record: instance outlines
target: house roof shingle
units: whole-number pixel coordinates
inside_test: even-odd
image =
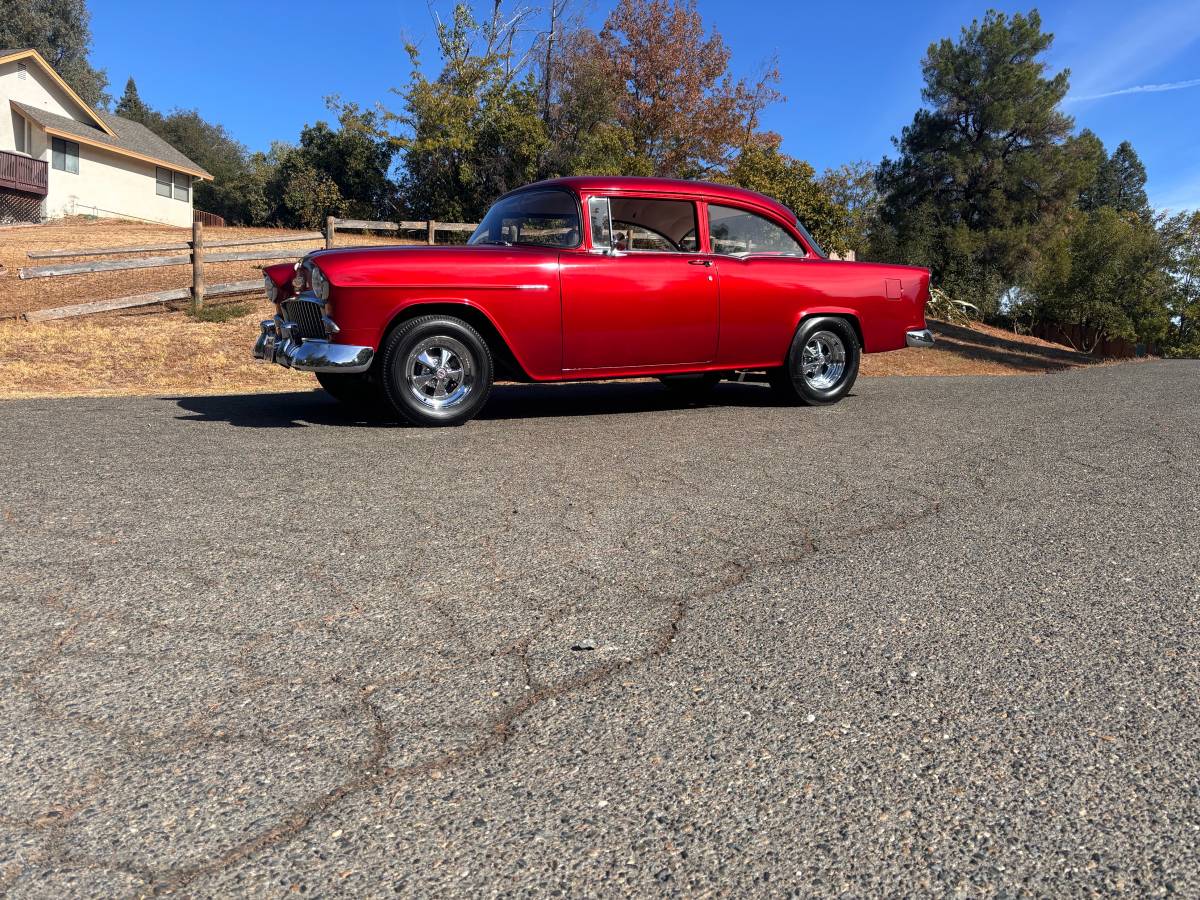
[[[142,124],[108,113],[97,111],[98,115],[111,130],[116,133],[116,138],[111,137],[99,129],[88,124],[12,100],[12,105],[32,120],[45,127],[78,137],[98,146],[109,147],[118,152],[130,153],[156,161],[161,162],[164,166],[187,170],[210,180],[212,175]]]

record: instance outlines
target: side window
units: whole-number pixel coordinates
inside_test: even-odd
[[[752,254],[765,254],[789,256],[806,256],[803,246],[783,228],[763,217],[745,210],[709,204],[708,208],[710,235],[713,253],[732,256],[746,256]]]
[[[67,141],[59,138],[52,138],[52,165],[54,169],[74,174],[79,174],[79,143]]]
[[[176,172],[174,174],[174,199],[186,202],[190,199],[190,186],[191,177],[185,174]]]
[[[589,201],[589,213],[592,241],[592,248],[597,249],[608,249],[613,246],[612,235],[612,225],[610,211],[610,204],[608,198],[591,197]]]
[[[693,202],[647,198],[593,198],[589,203],[592,219],[593,247],[610,247],[623,252],[648,252],[693,253],[698,251],[696,206]]]
[[[172,197],[172,192],[173,173],[168,169],[160,167],[156,167],[156,192],[157,196]]]

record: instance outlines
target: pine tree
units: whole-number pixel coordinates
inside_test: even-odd
[[[877,180],[885,199],[881,216],[889,232],[881,240],[905,261],[930,266],[936,279],[954,294],[990,312],[996,310],[1002,293],[1026,275],[1048,228],[1076,200],[1089,172],[1069,141],[1074,122],[1058,108],[1069,87],[1067,71],[1050,76],[1043,58],[1054,37],[1042,31],[1038,12],[1008,17],[992,10],[963,30],[958,42],[946,39],[930,46],[923,62],[925,108],[918,111],[896,143],[900,158],[883,160]]]
[[[141,99],[133,77],[131,75],[127,81],[124,92],[115,109],[116,114],[124,118],[149,126],[157,115]]]

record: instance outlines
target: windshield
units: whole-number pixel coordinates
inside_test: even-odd
[[[805,227],[801,221],[797,218],[795,224],[798,229],[815,254],[822,258],[828,258],[827,254],[821,246]]]
[[[581,240],[579,205],[573,195],[561,190],[524,191],[499,201],[489,211],[468,241],[472,245],[526,245],[552,247],[566,249],[579,247]]]

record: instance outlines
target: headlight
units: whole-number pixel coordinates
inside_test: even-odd
[[[268,300],[273,303],[277,302],[279,292],[278,287],[271,276],[264,274],[264,286]]]
[[[316,297],[323,302],[329,300],[330,288],[330,283],[319,267],[315,265],[311,269],[312,290]]]

